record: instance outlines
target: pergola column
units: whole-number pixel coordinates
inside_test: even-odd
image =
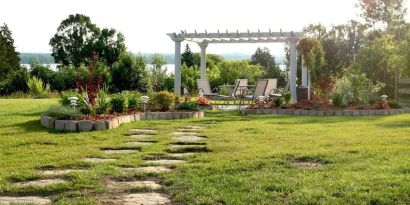
[[[200,68],[201,73],[200,78],[202,79],[206,79],[206,49],[208,45],[209,44],[205,41],[202,42],[197,44],[200,46],[201,50],[201,70]]]
[[[296,81],[297,71],[297,52],[296,48],[297,38],[295,37],[290,37],[292,38],[288,38],[290,45],[290,71],[289,78],[291,97],[291,103],[296,103],[297,101]]]
[[[301,82],[302,80],[302,86],[306,88],[308,87],[308,72],[307,68],[304,63],[304,59],[302,56],[302,74],[301,72],[302,77]]]
[[[175,74],[174,85],[174,92],[177,96],[181,96],[181,41],[180,41],[177,39],[174,40],[175,44],[175,59],[174,57],[175,63],[175,69],[174,76]]]

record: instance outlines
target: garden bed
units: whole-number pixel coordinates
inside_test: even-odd
[[[41,125],[44,127],[60,131],[68,131],[75,132],[77,131],[82,132],[96,130],[100,130],[113,129],[117,127],[122,124],[128,123],[141,120],[166,120],[181,119],[204,118],[204,111],[193,111],[191,112],[150,112],[133,114],[125,115],[114,117],[110,119],[98,120],[59,120],[55,118],[51,117],[45,115],[41,116]]]
[[[406,108],[400,109],[389,109],[367,110],[340,110],[336,109],[324,110],[312,110],[290,109],[248,109],[242,110],[242,115],[255,114],[259,115],[276,114],[300,115],[307,116],[363,116],[386,115],[394,115],[399,114],[410,113],[410,109]]]

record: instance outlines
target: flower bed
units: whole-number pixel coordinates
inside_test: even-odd
[[[110,119],[98,120],[59,120],[55,118],[51,117],[45,115],[41,116],[41,125],[47,128],[62,131],[70,131],[74,132],[77,131],[82,132],[96,130],[100,130],[113,129],[117,127],[122,124],[133,122],[141,120],[167,120],[180,119],[203,118],[205,113],[202,111],[194,111],[192,112],[150,112],[134,114],[117,116]]]
[[[367,110],[339,110],[335,109],[323,110],[311,110],[291,109],[246,109],[242,110],[242,114],[246,115],[251,114],[265,115],[270,114],[283,114],[294,115],[317,116],[363,116],[384,115],[394,115],[399,114],[410,113],[410,109],[389,109]]]

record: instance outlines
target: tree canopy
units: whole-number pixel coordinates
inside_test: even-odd
[[[12,37],[12,32],[11,32],[6,24],[2,25],[4,26],[0,26],[0,81],[4,80],[11,74],[15,71],[19,69],[19,60],[20,62],[19,53],[15,51],[14,40]]]
[[[63,20],[57,30],[57,33],[50,39],[50,45],[52,48],[52,55],[57,63],[60,63],[64,65],[69,65],[71,64],[77,67],[82,63],[89,64],[91,59],[92,52],[96,52],[100,59],[111,66],[118,58],[120,54],[125,51],[124,37],[121,33],[117,33],[114,29],[104,29],[102,30],[96,25],[92,23],[89,17],[81,14],[77,14],[73,15],[69,15],[67,19]]]

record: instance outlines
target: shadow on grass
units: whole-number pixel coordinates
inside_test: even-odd
[[[0,126],[0,128],[14,127],[18,127],[23,129],[24,132],[28,134],[30,133],[34,133],[47,131],[49,133],[68,134],[71,132],[58,131],[49,129],[41,126],[40,121],[41,120],[29,120],[31,121],[20,122],[22,123],[17,123],[6,126]]]

